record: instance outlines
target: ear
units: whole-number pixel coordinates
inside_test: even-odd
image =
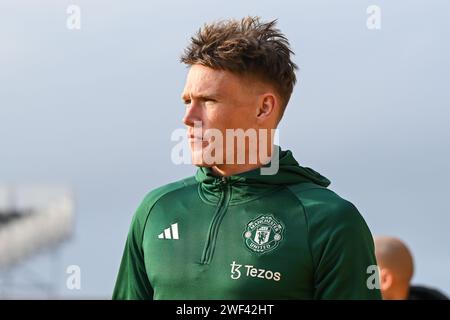
[[[382,291],[386,291],[390,289],[392,286],[394,280],[393,278],[393,274],[389,269],[383,268],[380,273],[380,286]]]
[[[264,122],[268,119],[274,116],[276,111],[277,105],[277,100],[276,96],[272,93],[264,93],[259,100],[258,109],[257,107],[256,113],[257,121],[260,122]]]

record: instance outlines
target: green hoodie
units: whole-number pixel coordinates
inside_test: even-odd
[[[133,217],[112,299],[363,299],[381,299],[380,290],[368,288],[368,267],[376,264],[372,236],[365,222],[354,205],[327,188],[330,181],[312,169],[300,166],[289,151],[279,151],[279,171],[274,175],[260,175],[260,168],[225,178],[214,176],[210,168],[202,167],[198,169],[196,175],[164,186],[152,191],[146,196]]]

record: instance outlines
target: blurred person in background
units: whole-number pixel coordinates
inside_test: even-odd
[[[382,294],[384,300],[444,300],[448,298],[443,294],[435,289],[423,286],[411,285],[411,281],[414,274],[414,265],[413,256],[411,252],[404,242],[397,238],[388,236],[375,236],[375,252],[380,274],[380,287]]]

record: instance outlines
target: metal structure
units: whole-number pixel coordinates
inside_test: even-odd
[[[60,188],[50,188],[36,187],[16,189],[3,188],[3,203],[0,207],[0,298],[13,298],[16,289],[23,289],[41,292],[37,295],[45,294],[49,297],[57,296],[58,279],[55,274],[58,262],[58,254],[62,244],[70,239],[73,231],[74,213],[74,204],[71,192]],[[49,271],[46,276],[26,264],[37,256],[47,256],[50,261]]]

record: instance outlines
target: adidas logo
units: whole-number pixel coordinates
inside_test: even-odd
[[[170,224],[172,225],[168,228],[167,228],[160,234],[158,236],[159,239],[172,239],[177,240],[179,239],[178,228],[178,223],[174,223],[176,224]]]

